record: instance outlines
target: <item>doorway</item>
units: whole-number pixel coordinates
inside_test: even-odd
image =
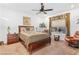
[[[49,33],[51,37],[52,33],[55,34],[53,33],[61,34],[62,33],[66,35],[66,36],[70,36],[70,13],[66,13],[64,14],[50,17],[49,20]]]

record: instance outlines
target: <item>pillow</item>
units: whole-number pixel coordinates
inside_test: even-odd
[[[26,29],[25,28],[21,28],[21,32],[26,32]]]
[[[79,31],[78,32],[77,30],[75,34],[79,35]]]
[[[26,27],[26,32],[29,31],[34,31],[34,28],[32,27]]]
[[[74,37],[79,38],[79,35],[74,35]]]
[[[30,31],[34,31],[34,28],[30,28]]]
[[[25,27],[21,27],[20,32],[25,32],[30,31],[34,31],[34,26],[23,26]]]
[[[26,31],[30,31],[30,28],[28,27],[24,29],[26,29]]]

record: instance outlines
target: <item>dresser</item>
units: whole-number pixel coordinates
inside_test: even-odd
[[[18,34],[14,33],[15,34],[9,34],[11,33],[7,34],[7,44],[10,44],[15,43],[19,41],[19,37]]]

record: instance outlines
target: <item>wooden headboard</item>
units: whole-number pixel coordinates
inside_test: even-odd
[[[21,32],[24,27],[25,29],[28,28],[29,30],[33,29],[34,31],[34,26],[29,26],[31,25],[27,26],[29,25],[20,25],[19,28],[19,34]]]

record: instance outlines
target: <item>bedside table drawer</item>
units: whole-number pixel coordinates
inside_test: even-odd
[[[18,35],[14,34],[8,34],[7,37],[7,43],[10,44],[15,43],[19,41],[19,39]]]

